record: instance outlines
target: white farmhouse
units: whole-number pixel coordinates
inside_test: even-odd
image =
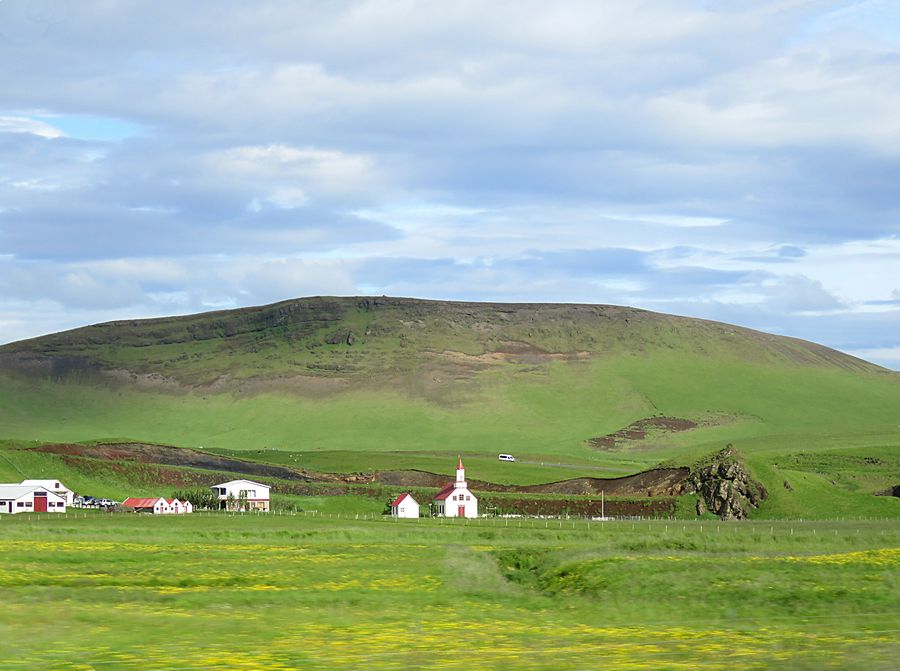
[[[434,502],[435,515],[442,517],[459,517],[474,518],[478,516],[478,500],[467,487],[464,467],[460,457],[457,465],[455,482],[447,484],[435,497]]]
[[[0,513],[15,514],[25,512],[66,512],[66,499],[41,486],[14,484],[0,484]]]
[[[270,511],[270,498],[269,493],[271,488],[267,485],[243,479],[239,479],[211,486],[214,492],[219,498],[219,509],[232,510],[249,510]]]
[[[408,493],[404,493],[397,497],[391,504],[391,513],[392,517],[401,518],[419,518],[420,504]]]
[[[28,479],[22,481],[20,485],[35,486],[42,487],[55,494],[64,498],[67,506],[73,506],[74,492],[63,485],[60,481],[52,479]]]

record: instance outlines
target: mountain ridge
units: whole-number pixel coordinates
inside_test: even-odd
[[[321,377],[352,377],[356,366],[331,360],[352,352],[367,352],[373,364],[359,371],[368,374],[396,367],[396,357],[384,350],[406,350],[405,356],[457,352],[467,356],[500,355],[524,360],[554,354],[564,355],[579,352],[591,356],[643,350],[649,347],[684,348],[704,352],[704,341],[738,340],[744,356],[767,354],[805,365],[835,366],[851,370],[892,373],[880,366],[810,341],[763,332],[722,322],[672,315],[625,306],[576,303],[506,303],[357,296],[314,296],[276,302],[268,305],[197,313],[189,315],[106,322],[0,345],[0,368],[27,372],[30,367],[58,377],[72,370],[115,369],[144,373],[154,370],[137,356],[123,356],[121,349],[219,342],[220,350],[204,357],[214,371],[211,355],[239,353],[251,357],[266,349],[269,361],[281,354],[281,369]],[[183,382],[198,382],[164,355],[152,360],[166,368],[170,377]],[[257,366],[257,374],[273,373],[279,366]],[[225,366],[219,369],[220,377],[236,372]],[[56,370],[46,362],[61,362]]]

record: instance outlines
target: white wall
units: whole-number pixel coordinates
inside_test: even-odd
[[[8,502],[4,501],[0,503],[0,514],[15,514],[35,511],[34,502],[34,490]],[[64,498],[48,491],[47,496],[48,505],[47,512],[52,513],[61,513],[66,512],[66,502]]]
[[[449,496],[444,501],[444,517],[458,517],[458,507],[461,505],[465,506],[464,517],[470,518],[474,518],[478,516],[478,505],[477,498],[466,488],[459,488],[453,490]],[[463,496],[463,500],[453,500],[455,495],[456,497]]]
[[[408,496],[401,501],[399,505],[392,510],[392,515],[399,518],[418,518],[420,513],[420,505]]]

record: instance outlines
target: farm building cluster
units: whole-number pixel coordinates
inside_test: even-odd
[[[118,508],[129,511],[161,515],[174,514],[188,514],[193,512],[193,505],[190,501],[161,497],[129,497],[120,503],[111,500],[77,495],[58,480],[48,479],[31,479],[16,483],[0,484],[0,514],[15,514],[24,512],[49,513],[65,512],[70,507],[84,508],[95,507],[111,509]],[[270,510],[270,486],[261,483],[240,479],[217,484],[211,487],[219,509],[230,511],[257,511],[266,512]]]
[[[29,479],[18,483],[0,484],[0,513],[14,514],[25,512],[65,512],[68,507],[98,507],[158,515],[176,515],[193,513],[195,507],[190,500],[158,496],[146,497],[129,497],[120,503],[111,500],[77,495],[58,480],[48,479]],[[219,510],[234,512],[269,512],[271,486],[246,479],[238,479],[212,485],[213,499]],[[465,518],[478,518],[478,498],[468,489],[463,462],[460,456],[457,463],[455,481],[448,483],[435,495],[431,505],[431,513],[436,517]],[[403,493],[390,503],[391,516],[398,518],[420,518],[421,506],[410,493]]]

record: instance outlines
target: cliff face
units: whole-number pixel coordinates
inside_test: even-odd
[[[760,504],[768,495],[762,484],[752,479],[744,464],[740,454],[730,443],[727,447],[695,465],[687,479],[687,492],[693,491],[700,495],[697,506],[697,513],[702,514],[708,510],[724,520],[747,518],[750,508],[758,508]]]

